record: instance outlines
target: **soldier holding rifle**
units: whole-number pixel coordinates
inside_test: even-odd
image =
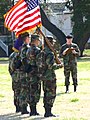
[[[76,88],[78,84],[77,77],[77,58],[80,54],[80,51],[78,45],[74,43],[72,43],[73,38],[72,35],[68,35],[67,37],[66,35],[66,43],[65,44],[61,46],[60,56],[64,57],[63,58],[64,66],[64,70],[65,80],[66,92],[64,93],[68,93],[69,91],[70,80],[69,82],[70,75],[70,71],[71,73],[71,74],[73,82],[74,88],[74,92],[76,92]]]

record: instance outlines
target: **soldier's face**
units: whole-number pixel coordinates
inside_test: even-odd
[[[40,41],[38,40],[34,41],[36,42],[36,46],[39,46],[40,45]]]
[[[31,43],[30,42],[30,38],[28,37],[26,37],[25,42],[27,44]]]
[[[72,42],[72,38],[66,38],[67,43],[69,46]]]

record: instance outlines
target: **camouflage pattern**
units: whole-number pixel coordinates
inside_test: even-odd
[[[20,104],[21,108],[22,108],[26,106],[27,106],[27,101],[29,93],[28,92],[28,77],[26,72],[25,69],[27,61],[26,58],[26,54],[28,47],[26,44],[23,44],[21,49],[20,52],[20,57],[22,64],[21,68],[20,69],[20,76],[21,86],[20,99]]]
[[[40,49],[34,45],[30,45],[32,46],[28,49],[27,53],[28,63],[30,65],[30,69],[28,70],[30,70],[28,74],[29,80],[29,86],[30,84],[29,88],[29,92],[30,92],[28,101],[31,107],[32,106],[36,106],[37,102],[39,102],[41,90],[41,83],[38,76],[37,77],[38,74],[37,73],[36,58],[37,55],[40,51]]]
[[[9,72],[12,78],[12,88],[14,92],[14,105],[17,106],[19,105],[20,89],[21,87],[20,78],[20,74],[19,69],[16,69],[17,58],[19,54],[18,52],[14,52],[10,55],[9,60]]]
[[[28,81],[27,72],[26,74],[23,70],[21,71],[20,72],[20,77],[21,85],[20,98],[20,103],[21,109],[23,106],[27,106],[28,101],[27,103],[28,100],[28,96],[29,94],[28,91],[29,93],[28,88]]]
[[[45,108],[50,107],[50,108],[54,106],[53,105],[56,95],[56,76],[53,68],[54,62],[54,56],[53,54],[48,47],[45,47],[44,51],[42,52],[38,55],[37,56],[37,61],[36,59],[38,68],[40,80],[42,80],[43,84],[44,97],[43,101],[44,105]]]
[[[77,57],[79,56],[80,52],[79,48],[76,44],[72,43],[71,45],[67,45],[67,44],[62,45],[60,53],[60,57],[61,55],[63,57],[64,67],[65,82],[65,86],[69,85],[70,83],[69,79],[70,77],[70,73],[71,71],[71,75],[73,80],[73,85],[78,85],[77,81],[78,83],[77,78]],[[71,52],[67,53],[69,54],[63,55],[63,51],[68,48],[74,48],[77,53],[76,54],[76,55]]]

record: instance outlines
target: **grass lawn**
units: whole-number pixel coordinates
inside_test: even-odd
[[[13,104],[13,93],[11,84],[11,78],[8,72],[8,61],[1,62],[0,67],[0,120],[86,120],[90,120],[90,58],[80,58],[78,61],[78,79],[79,83],[77,93],[74,93],[73,90],[72,79],[71,81],[70,88],[70,92],[69,94],[65,94],[64,77],[63,72],[63,68],[55,71],[57,76],[57,95],[52,112],[59,116],[55,118],[47,118],[45,119],[43,116],[44,112],[43,103],[43,90],[42,92],[40,101],[37,106],[38,112],[42,115],[37,117],[29,117],[29,115],[20,115],[20,113],[18,114],[15,113],[15,108]]]

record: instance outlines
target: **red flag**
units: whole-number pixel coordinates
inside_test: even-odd
[[[11,31],[14,31],[16,35],[17,36],[22,33],[25,32],[29,32],[36,28],[37,24],[39,26],[41,26],[41,22],[40,9],[38,4],[38,0],[20,0],[5,14],[4,18],[5,16],[5,21],[4,23],[7,28]]]

